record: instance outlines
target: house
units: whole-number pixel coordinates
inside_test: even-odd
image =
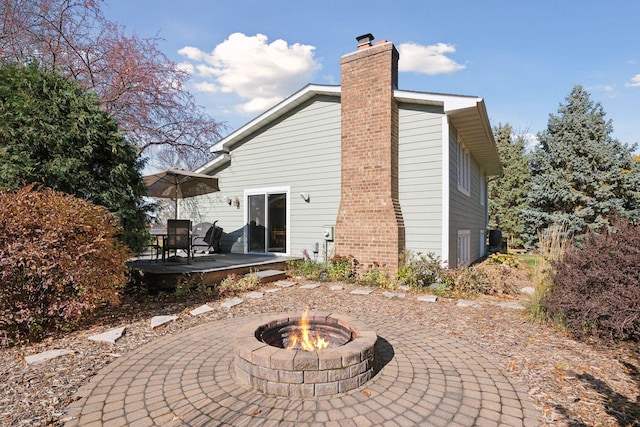
[[[341,86],[308,85],[215,144],[212,148],[219,156],[197,171],[219,177],[220,192],[183,201],[181,210],[195,221],[217,221],[226,230],[221,243],[225,251],[301,256],[304,252],[321,260],[330,255],[354,256],[361,265],[384,265],[394,272],[398,267],[398,255],[404,250],[424,253],[433,252],[452,268],[469,264],[484,255],[487,220],[487,177],[501,174],[502,170],[483,98],[403,90],[398,89],[398,52],[390,41],[372,43],[373,35],[358,37],[358,50],[341,58]]]

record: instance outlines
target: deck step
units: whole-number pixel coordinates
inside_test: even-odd
[[[286,272],[279,270],[262,270],[264,271],[259,271],[248,274],[253,274],[258,276],[260,280],[260,283],[265,283],[272,282],[280,280],[283,280],[287,278]]]

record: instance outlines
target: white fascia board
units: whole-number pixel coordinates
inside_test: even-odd
[[[321,85],[309,84],[258,116],[219,141],[210,148],[210,152],[229,152],[234,144],[256,131],[258,129],[277,119],[294,108],[311,98],[318,95],[340,96],[341,90],[340,86]],[[207,173],[220,162],[219,158],[229,155],[225,154],[215,159],[201,167],[197,172]]]
[[[418,92],[402,90],[394,90],[394,96],[398,102],[416,103],[419,104],[443,106],[445,112],[453,111],[467,108],[476,107],[479,102],[482,102],[482,99],[474,96],[468,96],[444,94],[423,92]]]

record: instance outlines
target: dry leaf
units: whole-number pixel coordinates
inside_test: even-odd
[[[363,396],[368,397],[372,396],[371,395],[371,392],[367,390],[364,390],[361,392]]]

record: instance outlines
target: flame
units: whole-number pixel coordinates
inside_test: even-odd
[[[305,351],[313,351],[316,349],[323,349],[329,347],[329,342],[317,334],[313,335],[309,328],[309,324],[307,316],[307,309],[305,309],[302,316],[299,324],[300,328],[300,333],[298,334],[294,332],[290,335],[288,349],[301,349]]]

